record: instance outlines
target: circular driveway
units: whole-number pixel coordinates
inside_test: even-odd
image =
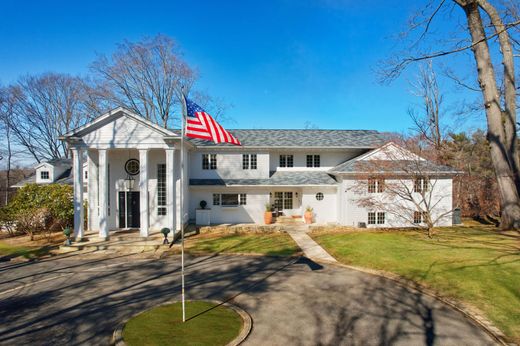
[[[305,258],[283,258],[224,255],[188,258],[186,269],[187,299],[205,299],[230,300],[247,311],[253,319],[253,330],[243,345],[490,345],[495,343],[487,334],[460,313],[432,298],[400,286],[392,281],[338,266],[317,264]],[[71,254],[33,263],[0,263],[0,344],[74,345],[83,344],[109,345],[112,333],[119,322],[142,310],[167,300],[180,299],[180,261],[178,256],[161,259],[144,259],[134,255],[123,255],[107,257]]]

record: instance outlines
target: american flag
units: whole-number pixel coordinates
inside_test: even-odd
[[[194,102],[186,98],[185,98],[187,110],[186,132],[185,133],[187,137],[196,138],[211,141],[217,144],[222,143],[230,143],[236,145],[241,145],[240,141],[227,131],[219,124],[207,113],[198,105]]]

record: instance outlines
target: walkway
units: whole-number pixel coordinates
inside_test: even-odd
[[[327,252],[307,234],[307,226],[286,226],[286,231],[303,251],[306,257],[316,261],[320,261],[337,262],[335,258],[333,257]]]
[[[186,299],[204,299],[231,300],[251,315],[255,327],[243,345],[444,345],[494,345],[495,343],[487,334],[456,310],[430,297],[396,284],[390,280],[341,267],[312,261],[306,258],[235,256],[188,257],[186,261]],[[71,254],[32,263],[0,263],[0,345],[108,345],[116,325],[137,312],[168,300],[180,298],[180,260],[178,256],[151,260],[125,255],[112,258],[104,257],[94,258]]]

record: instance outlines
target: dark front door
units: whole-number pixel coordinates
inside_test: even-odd
[[[119,228],[136,228],[140,227],[140,192],[119,192]]]

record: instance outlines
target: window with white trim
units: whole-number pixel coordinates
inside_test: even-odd
[[[205,170],[216,170],[217,168],[217,155],[215,154],[203,154],[202,157],[202,169]]]
[[[40,171],[40,179],[43,180],[49,180],[50,178],[49,171]]]
[[[377,224],[385,224],[385,213],[383,212],[378,212],[377,215]]]
[[[243,170],[249,170],[247,169],[256,170],[257,168],[257,154],[243,154],[242,157],[242,162]]]
[[[368,218],[367,223],[370,225],[381,224],[385,224],[385,222],[386,216],[384,212],[368,212]]]
[[[88,170],[85,170],[84,173],[84,179],[87,180],[88,180]]]
[[[369,225],[374,224],[376,224],[376,213],[374,212],[368,212],[368,223]]]
[[[384,184],[385,180],[381,178],[369,178],[368,181],[368,193],[382,193],[384,190]]]
[[[239,197],[239,204],[242,205],[246,205],[247,199],[247,195],[245,194],[240,194]]]
[[[167,215],[166,200],[166,164],[158,164],[157,167],[157,203],[158,207],[157,210],[157,214],[161,216]]]
[[[216,206],[220,205],[220,194],[213,194],[213,205]]]
[[[306,155],[306,166],[309,168],[319,168],[320,166],[320,155]]]
[[[282,167],[294,167],[294,156],[292,155],[282,154],[284,155],[280,155],[279,160],[279,166]]]
[[[427,192],[429,189],[429,179],[424,177],[419,177],[414,179],[414,192],[420,193]]]
[[[427,217],[427,212],[415,211],[414,210],[413,219],[413,223],[415,224],[419,224],[425,222],[425,221]]]

